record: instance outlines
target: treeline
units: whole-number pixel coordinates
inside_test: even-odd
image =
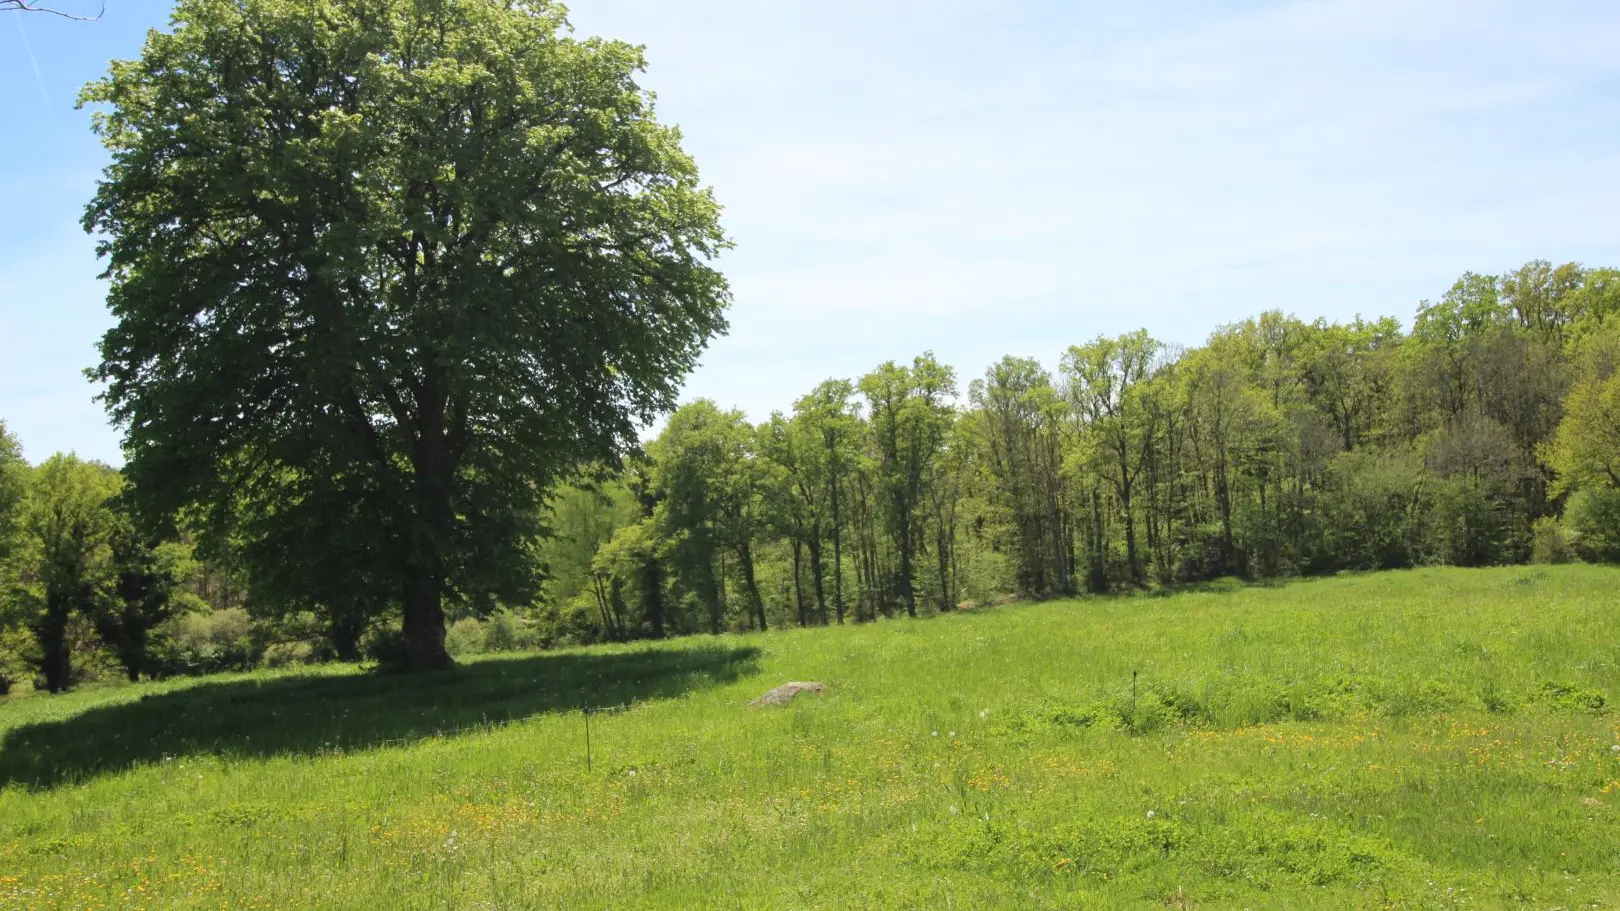
[[[1217,330],[1202,347],[1182,351],[1139,332],[1069,347],[1052,373],[1037,360],[1008,356],[967,382],[928,354],[851,379],[829,379],[759,425],[706,399],[683,405],[644,450],[554,492],[544,512],[524,521],[542,574],[534,603],[472,591],[447,603],[451,654],[939,613],[1013,597],[1044,597],[1190,583],[1226,576],[1257,578],[1417,566],[1620,559],[1620,271],[1533,262],[1505,276],[1465,275],[1440,300],[1421,304],[1410,332],[1393,319],[1307,322],[1275,312]],[[282,561],[243,559],[229,535],[204,535],[194,515],[138,521],[119,471],[62,454],[29,467],[0,427],[0,693],[19,680],[55,691],[94,674],[159,677],[301,661],[391,659],[401,605],[363,534],[309,534],[287,544]]]
[[[184,671],[187,663],[177,652],[169,622],[205,606],[196,594],[203,573],[187,544],[145,534],[119,502],[124,479],[114,468],[59,453],[34,468],[23,462],[17,442],[0,422],[0,695],[8,693],[17,682],[31,679],[37,688],[58,692],[77,682],[87,670],[74,657],[95,654],[103,670],[115,667],[130,680]]]
[[[760,425],[706,400],[682,406],[644,455],[611,480],[565,492],[554,509],[543,627],[565,640],[619,639],[786,624],[806,625],[945,611],[1011,594],[1040,597],[1196,582],[1226,576],[1256,578],[1443,564],[1466,566],[1620,556],[1620,272],[1537,261],[1504,276],[1465,274],[1439,301],[1423,301],[1409,333],[1393,318],[1337,324],[1270,313],[1217,330],[1201,348],[1182,350],[1140,332],[1071,346],[1053,373],[1033,358],[1006,357],[966,383],[930,355],[881,366],[857,380],[829,380]]]

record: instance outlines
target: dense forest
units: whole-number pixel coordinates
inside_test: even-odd
[[[1139,332],[1070,346],[1053,373],[1035,359],[1008,356],[969,380],[927,354],[853,378],[829,379],[760,424],[706,399],[683,404],[645,447],[561,484],[534,515],[535,597],[523,603],[465,596],[449,603],[451,653],[912,617],[1018,597],[1036,598],[1183,584],[1231,576],[1250,579],[1417,566],[1620,560],[1620,270],[1532,262],[1503,276],[1466,274],[1438,300],[1422,302],[1409,332],[1394,318],[1338,324],[1271,313],[1215,331],[1201,348],[1179,349]],[[6,542],[0,687],[26,678],[54,691],[99,670],[139,678],[291,662],[385,656],[399,606],[389,593],[363,590],[364,543],[329,538],[285,566],[259,564],[177,522],[166,536],[140,530],[119,471],[62,454],[29,468],[8,436],[0,485],[0,534]],[[334,598],[288,597],[287,574],[337,578]]]
[[[1273,312],[1217,330],[1201,348],[1182,350],[1139,332],[1077,344],[1062,353],[1055,375],[1035,359],[1008,356],[966,382],[930,354],[883,364],[859,379],[830,379],[760,425],[706,400],[683,405],[644,454],[604,481],[564,491],[552,511],[543,625],[572,640],[621,639],[685,632],[846,622],[950,610],[1003,597],[1047,597],[1238,577],[1249,579],[1442,564],[1470,566],[1546,560],[1620,560],[1620,272],[1536,261],[1501,276],[1466,274],[1439,300],[1422,302],[1410,333],[1393,318],[1337,324]]]

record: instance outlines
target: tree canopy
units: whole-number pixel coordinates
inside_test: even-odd
[[[251,573],[267,578],[290,560],[313,570],[275,583],[315,604],[332,604],[332,591],[364,582],[394,588],[410,667],[445,665],[443,601],[527,600],[539,581],[533,545],[547,491],[583,462],[613,459],[634,444],[637,426],[673,406],[678,385],[710,338],[724,330],[728,288],[711,261],[726,246],[715,201],[634,76],[645,65],[640,49],[615,41],[573,38],[558,5],[458,0],[179,0],[170,32],[150,34],[140,59],[117,62],[81,95],[112,158],[85,217],[85,229],[101,234],[115,325],[104,337],[95,377],[106,383],[105,403],[125,431],[126,469],[145,514],[195,513],[207,543],[230,540]],[[303,561],[312,542],[332,542],[343,560]]]

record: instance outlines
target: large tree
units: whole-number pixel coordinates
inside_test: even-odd
[[[928,485],[933,475],[933,464],[943,450],[955,414],[949,402],[956,392],[954,370],[936,360],[931,351],[915,358],[910,368],[888,361],[860,379],[860,388],[868,403],[872,438],[878,459],[878,482],[884,496],[888,526],[899,564],[896,580],[900,596],[909,616],[916,616],[915,558],[922,544],[922,509],[930,493]]]
[[[809,394],[796,401],[794,421],[808,434],[820,440],[815,453],[806,452],[806,472],[826,490],[824,517],[824,527],[831,537],[833,548],[833,596],[837,623],[843,624],[845,617],[843,554],[844,550],[843,532],[846,522],[845,488],[858,460],[856,449],[862,434],[862,423],[857,408],[852,401],[855,391],[852,383],[844,379],[830,379],[821,383]],[[824,604],[818,604],[822,624],[829,622]]]
[[[1067,398],[1086,431],[1095,439],[1095,473],[1111,482],[1124,520],[1128,568],[1133,582],[1144,581],[1138,550],[1133,499],[1140,479],[1148,464],[1158,426],[1143,396],[1157,363],[1163,346],[1142,330],[1115,338],[1100,337],[1085,346],[1071,346],[1061,362]]]
[[[103,339],[98,369],[109,410],[125,429],[126,468],[149,511],[205,506],[217,536],[249,514],[256,518],[235,544],[250,570],[286,562],[288,535],[275,533],[281,515],[302,535],[316,534],[326,504],[346,542],[360,534],[369,553],[358,568],[332,568],[340,580],[396,577],[409,667],[445,666],[443,601],[529,598],[536,582],[531,543],[548,488],[584,461],[612,458],[634,443],[637,425],[672,407],[677,387],[709,339],[723,330],[727,286],[710,261],[725,245],[714,202],[672,129],[655,121],[651,96],[636,83],[642,50],[616,41],[572,39],[560,6],[487,0],[179,0],[170,33],[151,33],[140,60],[118,62],[82,95],[112,156],[84,224],[102,235],[115,326]],[[310,573],[312,599],[333,586]]]
[[[1062,403],[1047,371],[1034,359],[1007,356],[986,370],[985,378],[971,384],[969,398],[982,415],[977,425],[994,485],[990,499],[1006,513],[1016,545],[1016,582],[1020,592],[1037,596],[1072,592],[1072,561],[1067,535],[1068,525],[1063,492]]]
[[[114,515],[112,533],[108,536],[111,580],[108,593],[93,602],[90,618],[101,641],[113,652],[131,682],[139,680],[142,674],[153,676],[152,646],[163,624],[182,613],[202,607],[202,601],[186,589],[201,572],[189,545],[181,541],[165,541],[141,532],[127,516]]]
[[[711,633],[722,632],[724,574],[717,568],[726,551],[735,556],[742,579],[747,614],[762,630],[768,624],[757,582],[754,543],[762,525],[760,497],[764,479],[755,454],[757,433],[740,410],[720,410],[712,400],[702,399],[684,405],[672,415],[662,434],[648,448],[653,463],[652,482],[660,497],[655,517],[661,533],[675,542],[691,589],[708,609]]]
[[[28,489],[10,597],[36,641],[39,669],[49,690],[55,694],[73,683],[71,624],[75,617],[93,617],[112,588],[113,568],[111,542],[118,523],[112,504],[124,484],[118,472],[100,463],[84,461],[73,455],[56,454],[33,470]]]

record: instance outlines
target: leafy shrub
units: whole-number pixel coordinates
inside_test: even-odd
[[[375,663],[381,671],[402,671],[408,667],[408,647],[402,631],[391,628],[378,628],[372,630],[366,637],[362,647],[362,653],[366,659]]]
[[[1576,558],[1576,554],[1563,525],[1554,517],[1544,517],[1535,521],[1532,532],[1532,561],[1539,564],[1563,564],[1573,562]]]
[[[485,635],[484,624],[472,617],[467,617],[457,621],[450,626],[446,635],[446,650],[454,657],[477,654],[485,651]]]
[[[266,649],[263,658],[264,666],[274,669],[318,662],[317,649],[308,642],[296,641],[278,643]]]
[[[1314,567],[1363,570],[1403,568],[1420,564],[1423,554],[1423,518],[1426,508],[1423,492],[1429,478],[1420,455],[1410,447],[1378,451],[1360,449],[1335,455],[1329,467],[1329,480],[1318,501],[1321,529],[1317,546],[1323,555],[1312,562]]]
[[[195,675],[252,670],[263,659],[267,646],[256,637],[252,619],[243,608],[233,607],[210,612],[186,614],[168,622],[155,642],[152,662],[159,676]]]
[[[484,626],[483,649],[488,652],[504,652],[519,649],[519,631],[517,622],[510,612],[502,610],[492,614]]]
[[[581,592],[560,603],[553,602],[540,610],[536,624],[530,633],[535,648],[548,648],[555,646],[586,645],[604,641],[599,612],[594,596],[588,592]],[[683,604],[681,609],[672,613],[672,617],[687,616],[698,616],[698,608],[694,605]],[[682,632],[678,626],[672,632]]]
[[[35,646],[33,638],[22,627],[8,630],[0,631],[0,697],[9,694],[16,685],[26,679],[31,679],[31,670],[35,663],[33,657]]]
[[[1487,486],[1470,476],[1444,478],[1435,487],[1431,517],[1435,553],[1445,563],[1461,566],[1483,566],[1513,562],[1510,530],[1501,504],[1493,498]]]
[[[1583,559],[1591,562],[1620,563],[1620,490],[1593,488],[1577,491],[1570,499],[1566,508],[1565,517],[1574,550]]]

